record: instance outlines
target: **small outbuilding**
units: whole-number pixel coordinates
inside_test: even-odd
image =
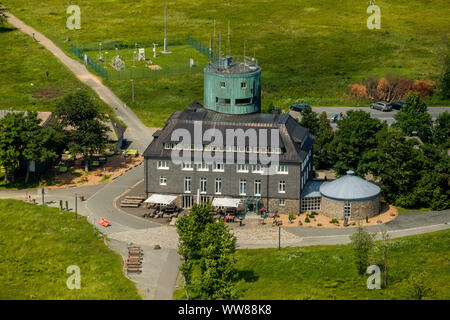
[[[380,213],[380,188],[375,184],[367,181],[355,175],[353,171],[348,171],[346,175],[334,181],[324,183],[320,186],[321,202],[321,213],[332,218],[352,220],[363,219],[372,217]]]

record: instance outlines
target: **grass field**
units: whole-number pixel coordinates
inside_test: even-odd
[[[157,47],[157,57],[153,59],[153,48],[145,48],[145,55],[146,59],[150,59],[154,65],[160,66],[162,70],[170,72],[172,68],[177,71],[182,70],[187,73],[194,72],[198,72],[202,71],[204,66],[209,62],[208,58],[201,54],[190,46],[188,45],[177,45],[170,48],[173,53],[171,54],[160,54],[160,48]],[[126,69],[141,68],[145,68],[151,64],[147,61],[137,61],[137,56],[136,56],[133,67],[133,58],[135,49],[121,49],[117,51],[125,63]],[[102,50],[103,57],[106,57],[106,63],[97,60],[100,51],[86,51],[85,53],[99,64],[106,70],[116,70],[110,65],[111,60],[116,54],[116,50]],[[195,66],[191,72],[189,62],[189,58],[193,58]],[[104,52],[108,52],[107,56]]]
[[[436,291],[435,295],[427,298],[450,300],[450,234],[450,230],[446,230],[427,234],[414,236],[393,240],[393,247],[389,263],[389,284],[387,289],[375,290],[368,290],[366,286],[367,276],[359,276],[353,263],[352,254],[352,249],[350,245],[325,246],[317,246],[294,248],[284,248],[279,252],[275,249],[238,250],[236,254],[237,262],[237,267],[243,279],[239,285],[241,292],[240,299],[272,300],[277,299],[356,299],[360,300],[371,299],[411,299],[404,289],[405,280],[412,274],[427,271],[432,286]],[[184,290],[175,290],[174,297],[177,299],[184,299]]]
[[[0,299],[12,300],[19,299],[140,299],[134,284],[123,275],[122,267],[123,263],[121,257],[109,249],[104,243],[103,238],[98,236],[93,226],[82,217],[75,221],[73,213],[60,214],[58,209],[35,205],[16,200],[0,200]],[[81,275],[81,289],[69,290],[66,285],[66,281],[71,274],[66,273],[67,267],[72,265],[79,266]]]
[[[371,75],[382,76],[389,72],[407,75],[414,79],[437,80],[440,69],[437,59],[437,51],[442,42],[442,34],[450,29],[450,7],[447,0],[420,0],[376,1],[381,9],[381,30],[369,30],[366,26],[368,2],[356,0],[251,1],[194,1],[182,0],[169,2],[169,39],[189,34],[207,45],[216,19],[216,32],[222,31],[224,53],[228,19],[231,24],[231,54],[243,55],[245,44],[247,55],[255,55],[263,69],[263,107],[271,103],[284,108],[295,102],[303,102],[318,106],[341,105],[355,106],[358,102],[346,96],[349,84],[361,81]],[[44,33],[69,53],[71,44],[115,40],[134,41],[163,38],[163,13],[164,2],[153,0],[136,1],[130,0],[81,0],[77,2],[81,9],[81,30],[69,30],[65,27],[67,18],[66,9],[71,1],[43,0],[37,5],[27,0],[3,0],[4,4],[17,16]],[[131,104],[130,82],[106,82],[149,126],[161,126],[172,112],[183,108],[195,99],[202,100],[203,80],[201,75],[183,76],[172,75],[162,78],[136,80],[136,104]],[[450,101],[441,101],[434,99],[426,102],[430,105],[449,105]],[[64,42],[70,36],[71,42]]]
[[[0,52],[1,56],[0,63],[0,109],[28,110],[37,111],[52,111],[65,94],[81,89],[88,90],[93,93],[90,88],[82,83],[63,65],[49,52],[39,44],[33,41],[32,38],[9,26],[5,26],[4,28],[0,28]],[[102,101],[98,99],[100,106],[104,112],[111,114],[112,110]],[[46,77],[46,71],[49,71],[49,78]]]

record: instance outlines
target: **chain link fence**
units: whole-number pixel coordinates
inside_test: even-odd
[[[191,68],[181,67],[172,67],[167,69],[157,70],[151,70],[147,68],[141,68],[127,69],[119,71],[106,69],[94,60],[87,56],[86,52],[91,51],[98,51],[100,48],[98,43],[88,43],[83,45],[79,48],[73,44],[71,50],[78,58],[91,68],[98,74],[105,79],[110,80],[128,80],[142,78],[152,78],[174,74],[185,74],[198,72],[198,70],[191,70]],[[186,38],[171,39],[170,45],[189,45],[200,53],[210,58],[216,59],[218,56],[202,43],[189,36],[186,40]],[[138,43],[129,41],[128,42],[120,41],[102,42],[102,50],[129,49],[133,49],[137,47],[152,47],[154,43],[162,45],[156,41],[142,41]]]

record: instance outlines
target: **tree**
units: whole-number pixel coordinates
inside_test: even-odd
[[[24,146],[22,154],[27,162],[27,168],[25,180],[25,184],[28,182],[30,169],[30,164],[32,161],[41,162],[45,162],[48,160],[57,158],[59,156],[56,152],[58,145],[60,145],[63,139],[62,135],[52,128],[44,128],[40,127],[40,121],[37,117],[37,113],[30,111],[24,119],[27,130],[23,131],[21,138]]]
[[[18,168],[22,149],[23,149],[22,134],[25,130],[25,118],[23,113],[9,113],[0,120],[0,167],[4,167],[5,173],[4,180],[5,186],[8,182],[8,174],[13,172]]]
[[[450,189],[448,186],[450,179],[450,157],[447,152],[447,150],[431,144],[425,144],[420,147],[423,159],[423,167],[420,173],[420,178],[417,183],[417,187],[414,191],[419,205],[426,207],[430,207],[434,210],[444,210],[450,208]]]
[[[359,223],[356,232],[352,234],[350,238],[352,245],[354,254],[354,258],[355,264],[360,275],[364,275],[369,265],[370,254],[373,246],[374,235],[369,234]]]
[[[436,291],[432,285],[432,283],[429,278],[428,274],[425,270],[424,272],[413,274],[410,275],[408,279],[403,281],[404,283],[404,289],[407,295],[412,299],[421,300],[426,297],[431,297],[435,295]]]
[[[89,159],[95,153],[100,153],[104,151],[108,142],[106,133],[109,129],[103,124],[107,119],[106,115],[100,110],[95,100],[84,90],[79,92],[67,95],[57,107],[55,113],[60,129],[68,131],[67,135],[69,140],[68,147],[71,152],[75,154],[82,154],[85,162],[85,171],[89,171]]]
[[[366,163],[362,161],[362,155],[366,152],[375,149],[377,145],[376,135],[382,128],[387,126],[386,123],[381,124],[380,120],[372,118],[369,113],[361,110],[350,110],[343,118],[337,122],[338,130],[334,135],[333,140],[330,145],[330,150],[332,151],[334,163],[334,168],[339,175],[343,175],[349,170],[354,170],[357,174],[363,176],[366,172]]]
[[[201,274],[199,283],[200,295],[200,299],[205,300],[224,300],[235,299],[237,294],[235,286],[236,277],[237,273],[235,267],[235,259],[233,255],[236,247],[236,237],[230,233],[223,220],[219,222],[207,224],[201,240],[201,264],[200,262]]]
[[[432,123],[431,116],[427,111],[427,107],[424,102],[420,98],[419,93],[414,93],[406,95],[406,106],[399,111],[393,118],[397,121],[392,126],[402,129],[406,136],[411,136],[413,132],[417,132],[417,134],[424,142],[428,142],[432,139],[431,132],[431,127]]]
[[[444,149],[446,149],[450,148],[450,112],[446,111],[445,112],[440,114],[436,119],[432,128],[434,145],[435,144],[439,146],[440,146]]]
[[[390,237],[386,229],[383,229],[381,233],[381,239],[377,244],[379,250],[381,255],[381,259],[383,275],[383,285],[385,289],[387,287],[388,279],[388,265],[392,245]]]
[[[319,119],[317,113],[313,112],[311,107],[307,106],[302,110],[301,115],[300,125],[308,129],[313,135],[317,135],[319,131]]]
[[[417,181],[420,176],[420,171],[422,167],[421,155],[420,151],[414,148],[414,140],[407,140],[402,131],[396,128],[386,128],[377,134],[377,147],[364,155],[365,168],[371,173],[381,179],[381,189],[386,200],[402,206],[411,207],[416,204],[416,199],[413,190]]]
[[[313,146],[314,156],[314,165],[317,169],[320,168],[326,168],[332,165],[332,159],[330,149],[330,143],[333,141],[334,133],[329,120],[326,114],[326,112],[322,112],[319,117],[318,130],[315,141]]]
[[[206,228],[207,224],[212,222],[212,216],[213,208],[209,205],[202,204],[200,205],[195,204],[192,208],[189,216],[183,216],[178,219],[176,223],[177,232],[179,236],[178,252],[182,258],[183,262],[180,267],[180,270],[185,280],[185,290],[187,299],[190,299],[190,292],[194,285],[192,278],[192,273],[195,260],[200,259],[201,243],[202,235]]]
[[[450,51],[449,49],[445,50],[447,51],[444,58],[443,66],[439,84],[442,98],[446,99],[450,99]]]

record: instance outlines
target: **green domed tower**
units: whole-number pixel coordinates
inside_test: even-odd
[[[226,114],[244,114],[259,113],[261,110],[261,69],[258,65],[257,60],[252,58],[249,62],[244,57],[243,61],[236,61],[231,57],[225,57],[209,63],[204,70],[204,108]]]

